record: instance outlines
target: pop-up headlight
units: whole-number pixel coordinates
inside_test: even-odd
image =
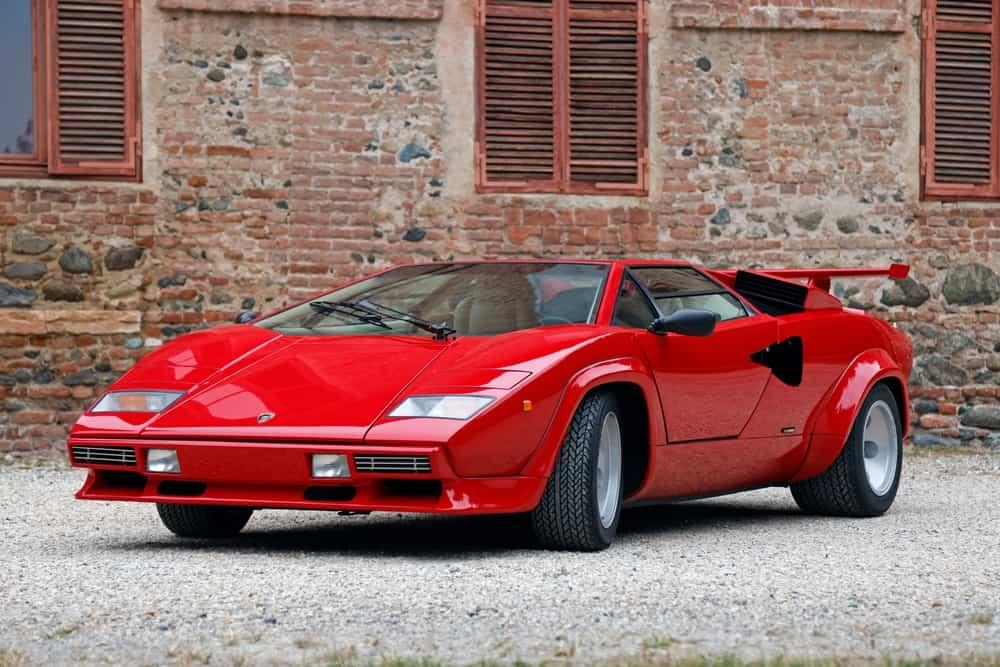
[[[421,417],[466,420],[472,417],[493,401],[493,397],[472,395],[436,395],[434,396],[411,396],[398,405],[390,414],[391,417]]]

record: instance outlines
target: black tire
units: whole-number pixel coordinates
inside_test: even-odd
[[[878,384],[870,392],[859,411],[846,444],[839,456],[827,470],[814,478],[791,485],[791,491],[796,502],[803,511],[818,515],[853,517],[873,517],[882,515],[890,508],[897,494],[900,481],[902,461],[902,427],[897,403],[891,390],[883,384]],[[873,491],[865,473],[863,436],[865,421],[872,405],[879,401],[887,403],[892,413],[896,427],[897,453],[895,475],[892,484],[886,493],[880,496]]]
[[[619,483],[617,505],[611,525],[605,528],[600,518],[597,487],[597,466],[602,427],[609,412],[619,416],[616,397],[607,391],[587,395],[574,417],[541,500],[531,516],[533,530],[539,544],[547,548],[561,550],[595,551],[607,548],[615,538],[620,518],[622,502],[622,484]]]
[[[244,528],[253,513],[253,509],[241,507],[207,506],[157,503],[157,510],[163,524],[177,536],[191,538],[222,538],[235,536]]]

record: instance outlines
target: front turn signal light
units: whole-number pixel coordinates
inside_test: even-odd
[[[124,391],[113,391],[106,394],[91,408],[90,413],[161,413],[183,396],[185,392],[140,390],[132,391],[126,390]]]

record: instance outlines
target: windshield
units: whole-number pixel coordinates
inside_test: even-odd
[[[433,328],[415,325],[415,320],[440,325],[460,335],[493,335],[542,326],[572,323],[593,323],[608,270],[607,265],[556,263],[457,263],[441,265],[422,265],[403,267],[373,277],[324,295],[260,321],[256,325],[289,335],[375,335],[396,334],[433,335]],[[378,313],[365,312],[376,304]]]

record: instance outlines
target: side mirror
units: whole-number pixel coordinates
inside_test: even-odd
[[[238,324],[245,324],[251,322],[259,317],[259,313],[251,311],[244,311],[238,315],[235,321]]]
[[[707,337],[713,333],[719,318],[715,313],[706,310],[686,309],[681,309],[666,317],[655,319],[648,329],[654,334],[662,336],[671,333],[689,336]]]

